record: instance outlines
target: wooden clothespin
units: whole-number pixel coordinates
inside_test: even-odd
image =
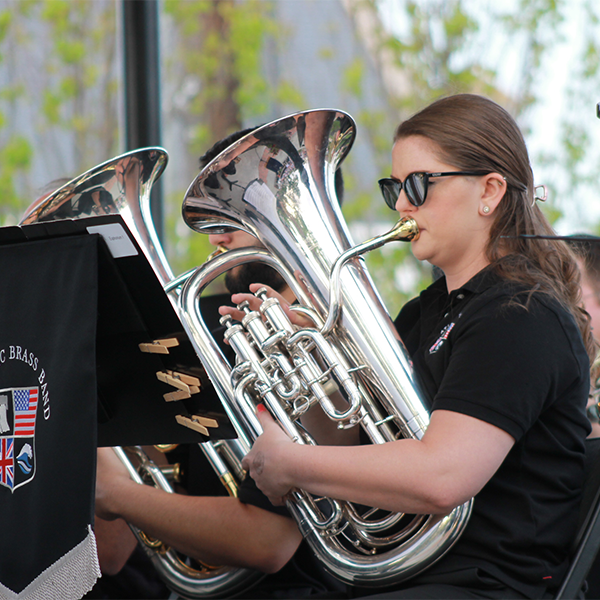
[[[181,415],[176,415],[176,421],[182,425],[192,429],[206,436],[209,436],[209,430],[206,428],[214,428],[218,427],[218,422],[214,419],[197,415],[192,415],[191,418]]]
[[[165,338],[156,340],[146,343],[140,343],[139,348],[142,352],[146,353],[169,354],[169,348],[179,346],[179,341],[175,338]]]
[[[163,382],[177,388],[178,392],[170,392],[163,395],[166,402],[181,400],[188,398],[193,394],[199,393],[201,387],[201,383],[199,379],[193,376],[169,370],[165,371],[160,371],[156,373],[158,379]]]
[[[191,397],[191,393],[185,390],[176,390],[178,391],[165,393],[163,396],[166,402],[170,402],[183,400]]]
[[[171,376],[182,381],[190,386],[201,388],[201,381],[196,377],[183,373],[171,370],[167,370],[166,373]]]
[[[176,415],[176,421],[180,424],[198,432],[206,436],[209,436],[209,432],[207,428],[189,418],[182,415]]]
[[[218,423],[216,419],[201,416],[199,415],[192,415],[191,417],[193,421],[197,422],[205,427],[212,428],[218,428]]]

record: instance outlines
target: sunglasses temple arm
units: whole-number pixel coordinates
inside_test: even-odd
[[[542,235],[523,234],[516,236],[499,236],[503,239],[537,239],[560,240],[564,241],[585,242],[590,242],[595,243],[600,242],[600,237],[596,238],[592,237],[572,236],[556,236]]]

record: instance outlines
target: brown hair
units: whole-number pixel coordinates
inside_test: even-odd
[[[526,146],[522,134],[515,121],[505,109],[485,97],[469,94],[459,94],[438,100],[399,125],[393,141],[411,136],[422,136],[436,143],[440,149],[440,158],[458,170],[482,170],[501,174],[507,182],[506,193],[494,212],[490,235],[485,251],[493,269],[503,278],[523,284],[531,294],[537,292],[546,293],[560,302],[573,316],[580,330],[591,362],[595,357],[596,351],[588,316],[582,307],[579,270],[572,252],[565,242],[556,240],[534,240],[515,237],[524,234],[553,235],[553,230],[534,200],[533,175]]]

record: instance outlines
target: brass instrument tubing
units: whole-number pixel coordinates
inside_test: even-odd
[[[192,268],[167,283],[163,287],[164,291],[168,294],[184,284],[193,274],[196,270],[196,268]]]

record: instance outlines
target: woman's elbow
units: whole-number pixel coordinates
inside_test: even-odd
[[[126,522],[121,519],[117,519],[113,521],[106,521],[96,516],[95,523],[95,533],[97,553],[100,569],[103,575],[115,575],[120,572],[127,562],[137,545],[137,541]]]
[[[449,513],[458,506],[468,501],[473,496],[465,490],[452,485],[441,485],[429,491],[426,501],[429,507],[426,512],[429,514],[439,514],[444,515]]]
[[[276,573],[283,568],[292,557],[293,553],[291,555],[286,553],[269,552],[256,560],[255,569],[267,574],[271,574]]]
[[[248,566],[267,574],[272,574],[277,572],[283,568],[294,555],[302,540],[302,537],[299,531],[290,519],[290,526],[283,531],[279,535],[265,543],[266,540],[258,540],[256,551],[251,553],[253,555],[248,559],[253,563]]]

